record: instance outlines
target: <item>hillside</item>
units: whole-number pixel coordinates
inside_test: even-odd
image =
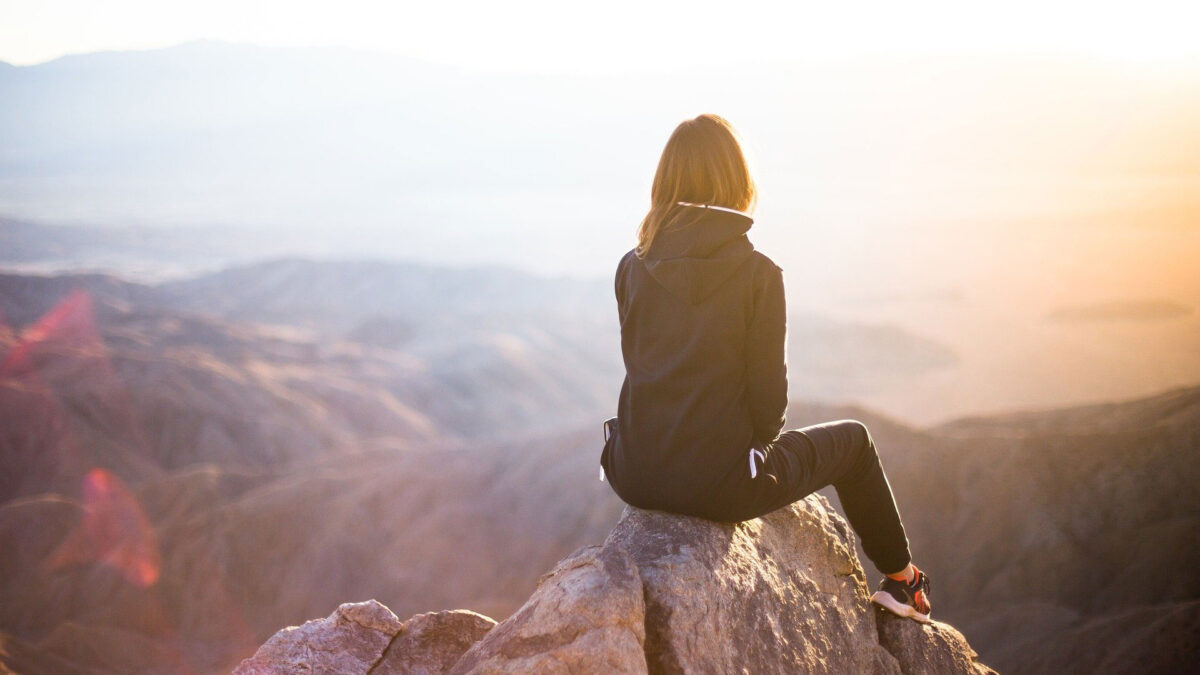
[[[967,632],[983,659],[1003,672],[1031,673],[1096,672],[1178,672],[1178,665],[1200,653],[1200,504],[1195,487],[1200,478],[1200,386],[1131,401],[969,418],[917,431],[860,409],[793,404],[788,419],[796,424],[841,417],[862,418],[872,430],[907,526],[914,555],[937,581],[937,614]]]
[[[895,480],[920,484],[916,465],[938,466],[936,477],[926,476],[922,489],[932,507],[912,516],[917,532],[943,531],[939,536],[918,538],[945,571],[941,588],[956,597],[972,598],[946,614],[988,646],[992,662],[1007,672],[1063,672],[1064,664],[1081,672],[1177,672],[1185,656],[1169,657],[1176,649],[1194,658],[1200,651],[1200,503],[1200,388],[1188,388],[1130,402],[960,421],[930,430],[934,438],[949,441],[945,451],[913,455],[915,463]]]
[[[358,321],[323,322],[340,311],[334,301],[316,302],[291,325],[248,322],[257,296],[265,306],[290,279],[313,276],[303,264],[279,263],[256,283],[233,276],[165,286],[133,284],[104,276],[0,276],[0,458],[0,662],[38,663],[33,672],[127,671],[156,667],[218,672],[247,656],[279,627],[330,613],[341,601],[374,597],[402,615],[465,606],[504,620],[530,596],[539,575],[578,547],[599,542],[620,515],[620,503],[594,473],[601,443],[597,421],[612,408],[606,366],[590,362],[599,339],[530,325],[486,319],[486,306],[446,301],[440,320],[462,321],[454,343],[419,323],[407,338],[386,346],[337,334]],[[862,409],[796,402],[789,412],[789,427],[848,416],[865,420],[877,440],[920,564],[935,578],[936,615],[964,630],[984,661],[1006,672],[1116,672],[1169,667],[1195,655],[1198,552],[1197,503],[1200,387],[1127,402],[979,417],[921,430]],[[572,301],[567,287],[531,295],[530,305]],[[306,306],[301,295],[278,297],[281,316],[299,314]],[[204,295],[227,316],[201,311]],[[489,352],[488,340],[501,336],[507,348]],[[1138,580],[1136,604],[1129,603],[1130,578]],[[368,285],[364,293],[384,293],[388,285]],[[511,303],[502,314],[522,315]],[[1100,639],[1113,646],[1088,650]]]

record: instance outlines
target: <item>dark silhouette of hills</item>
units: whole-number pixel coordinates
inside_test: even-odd
[[[905,516],[916,549],[936,571],[945,617],[969,633],[981,651],[1003,672],[1173,672],[1200,653],[1200,458],[1200,388],[1193,387],[1126,402],[962,420],[930,429],[926,443],[889,449],[889,474],[905,499]]]

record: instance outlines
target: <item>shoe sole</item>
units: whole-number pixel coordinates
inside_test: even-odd
[[[891,594],[884,591],[877,591],[870,598],[871,602],[884,608],[896,615],[902,617],[909,618],[923,624],[930,622],[930,615],[920,613],[912,606],[898,602]]]

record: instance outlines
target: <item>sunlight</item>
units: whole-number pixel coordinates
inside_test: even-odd
[[[580,72],[653,71],[688,65],[831,59],[873,54],[1006,53],[1081,55],[1127,62],[1194,59],[1200,54],[1193,28],[1200,23],[1200,4],[1178,0],[1139,3],[1031,2],[1006,3],[1003,8],[957,2],[805,4],[764,1],[736,3],[706,0],[686,4],[621,0],[598,7],[545,0],[525,0],[509,3],[392,3],[358,0],[340,3],[334,13],[326,3],[273,0],[251,3],[228,0],[188,4],[125,0],[100,4],[74,0],[5,0],[0,5],[0,59],[23,65],[83,51],[154,48],[189,40],[218,39],[281,46],[332,45],[402,54],[431,62],[488,70]]]

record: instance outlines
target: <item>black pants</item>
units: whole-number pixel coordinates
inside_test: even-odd
[[[861,539],[864,551],[877,569],[886,574],[904,570],[911,560],[907,537],[890,486],[867,428],[860,421],[840,420],[784,432],[766,451],[767,458],[750,483],[753,495],[752,506],[743,520],[763,515],[800,499],[828,485],[834,485],[848,520]]]

